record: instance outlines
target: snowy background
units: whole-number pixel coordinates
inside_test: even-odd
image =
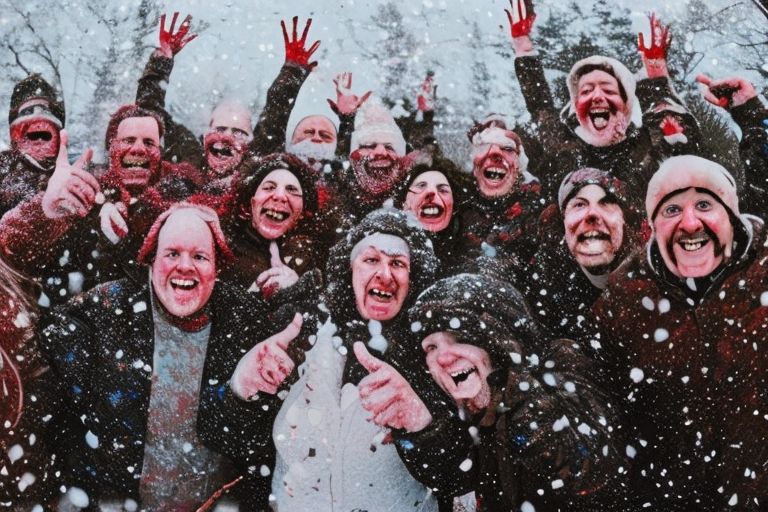
[[[314,19],[308,41],[322,41],[315,57],[320,63],[303,87],[289,126],[308,113],[332,114],[324,99],[335,96],[332,79],[341,70],[354,72],[353,90],[359,93],[371,89],[392,102],[404,98],[414,102],[418,85],[428,70],[434,71],[438,90],[439,137],[450,146],[466,145],[465,130],[471,122],[489,112],[504,112],[524,122],[527,116],[514,75],[509,31],[504,9],[509,7],[507,0],[426,0],[418,1],[300,0],[282,2],[259,0],[188,0],[179,2],[82,0],[51,2],[35,0],[0,0],[0,28],[6,48],[1,57],[0,110],[7,112],[13,84],[30,72],[38,72],[63,90],[73,154],[89,145],[101,152],[107,117],[120,104],[132,102],[140,73],[156,42],[159,13],[177,11],[194,16],[192,30],[200,34],[177,57],[168,92],[168,107],[175,117],[199,134],[204,130],[212,105],[224,97],[236,97],[250,105],[255,114],[262,108],[266,91],[285,59],[279,21],[300,15],[300,30],[308,16]],[[685,96],[698,96],[692,79],[701,71],[717,77],[738,74],[748,77],[765,95],[768,75],[768,20],[751,0],[628,1],[584,0],[574,3],[551,0],[535,1],[538,16],[532,37],[545,59],[549,78],[557,90],[557,80],[579,58],[598,52],[617,57],[633,69],[640,69],[635,44],[636,32],[647,29],[646,13],[653,10],[671,24],[674,37],[670,60],[678,91]],[[7,133],[7,117],[1,116],[0,133]],[[0,139],[0,145],[7,146],[7,136]]]

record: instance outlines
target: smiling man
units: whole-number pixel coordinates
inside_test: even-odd
[[[68,405],[65,412],[78,418],[65,433],[70,453],[64,478],[67,484],[86,491],[92,505],[108,507],[133,501],[142,508],[159,509],[170,506],[179,510],[194,510],[232,476],[232,467],[224,458],[208,450],[198,438],[197,415],[201,393],[217,393],[220,376],[212,374],[207,361],[219,356],[231,339],[260,328],[258,304],[246,293],[215,281],[221,260],[232,257],[215,213],[211,209],[182,202],[161,215],[153,225],[138,256],[149,274],[140,283],[127,279],[106,283],[73,300],[55,313],[55,322],[45,331],[44,345],[61,379],[60,390]]]
[[[649,183],[645,207],[654,232],[645,253],[635,255],[612,274],[606,290],[593,307],[597,330],[619,395],[626,398],[624,423],[631,426],[628,452],[634,455],[629,482],[640,504],[664,510],[723,510],[731,506],[767,502],[768,474],[765,468],[767,425],[762,412],[768,404],[765,389],[768,360],[760,349],[766,342],[765,260],[768,252],[763,220],[740,213],[737,189],[732,175],[719,164],[696,156],[677,156],[664,161]]]

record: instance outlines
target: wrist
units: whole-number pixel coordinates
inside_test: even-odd
[[[514,37],[512,40],[514,52],[516,57],[519,57],[533,55],[535,50],[531,39],[527,34],[522,36]]]
[[[669,75],[666,59],[645,59],[644,62],[647,75],[651,79],[655,78],[668,77]]]

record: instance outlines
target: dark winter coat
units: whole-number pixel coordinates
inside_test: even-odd
[[[700,135],[694,118],[688,114],[680,116],[689,143],[683,144],[667,144],[662,136],[656,107],[666,103],[681,105],[667,78],[644,79],[637,83],[636,96],[643,114],[641,129],[632,124],[628,126],[625,139],[615,144],[604,147],[593,146],[579,138],[573,130],[579,124],[574,116],[561,120],[545,78],[542,64],[538,57],[528,56],[515,58],[515,69],[529,113],[537,124],[544,149],[549,156],[540,162],[533,162],[533,172],[542,182],[542,196],[549,202],[556,201],[558,188],[565,175],[572,171],[586,167],[600,169],[610,173],[626,183],[629,197],[634,201],[630,206],[640,214],[644,212],[643,200],[648,182],[662,159],[677,154],[697,154],[700,150]]]
[[[743,105],[731,108],[730,113],[742,132],[742,136],[739,148],[741,160],[745,168],[746,180],[746,206],[742,206],[742,211],[747,211],[763,218],[768,217],[768,110],[758,98],[753,98]]]
[[[149,285],[124,279],[103,284],[60,308],[54,314],[55,322],[43,332],[42,344],[56,372],[59,392],[64,397],[66,413],[80,419],[72,424],[67,436],[64,455],[69,464],[68,481],[88,491],[92,503],[102,497],[132,498],[137,501],[144,454],[154,350],[154,325]],[[228,378],[237,361],[231,359],[231,347],[245,339],[258,340],[264,337],[265,328],[260,304],[242,290],[217,283],[209,303],[212,325],[201,382],[199,417],[204,414],[203,409],[212,396],[223,396]],[[198,435],[202,438],[205,425],[198,420]],[[209,438],[219,432],[207,432]]]
[[[50,176],[53,172],[53,168],[44,168],[16,150],[10,149],[0,153],[0,217],[19,204],[30,199],[39,192],[44,191]]]
[[[676,279],[666,268],[654,243],[647,254],[637,254],[613,273],[607,289],[594,306],[595,320],[614,389],[623,402],[624,426],[630,460],[629,484],[635,497],[634,510],[647,503],[654,509],[669,511],[763,510],[768,500],[768,443],[768,423],[764,414],[768,409],[768,358],[765,353],[768,313],[766,294],[766,233],[762,221],[753,218],[749,225],[734,226],[738,243],[733,258],[709,277],[693,281]]]
[[[413,333],[411,344],[419,345],[423,338],[435,332],[452,332],[462,342],[482,348],[489,354],[494,371],[488,378],[492,396],[488,408],[467,420],[463,435],[452,442],[432,430],[432,426],[415,434],[402,434],[398,441],[404,459],[412,463],[412,472],[444,499],[474,491],[482,511],[520,510],[525,502],[534,506],[530,510],[563,511],[622,510],[622,489],[616,477],[621,460],[611,433],[615,420],[596,362],[575,342],[563,339],[552,341],[542,335],[528,311],[521,294],[507,282],[471,274],[461,274],[440,281],[423,293],[409,313]]]

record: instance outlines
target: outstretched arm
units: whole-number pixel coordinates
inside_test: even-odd
[[[668,26],[663,25],[655,13],[652,12],[648,15],[650,24],[650,46],[646,47],[643,33],[638,33],[638,47],[643,63],[645,69],[649,78],[669,77],[667,65],[667,54],[671,44],[672,36]]]
[[[336,155],[341,158],[348,158],[351,144],[351,135],[354,128],[354,120],[357,111],[370,96],[373,91],[368,91],[361,96],[354,94],[351,89],[352,85],[352,72],[344,72],[337,75],[333,80],[336,91],[336,102],[329,98],[327,100],[330,107],[339,118],[339,128],[337,136],[337,146]]]
[[[285,48],[285,62],[278,75],[268,90],[264,108],[254,129],[254,137],[250,147],[256,154],[266,154],[283,151],[285,147],[286,131],[290,116],[301,87],[311,71],[317,66],[317,61],[312,61],[312,56],[320,45],[320,41],[316,41],[307,48],[307,37],[313,20],[308,18],[300,38],[298,34],[298,15],[292,18],[292,30],[290,36],[286,28],[285,22],[281,20],[281,25]]]

